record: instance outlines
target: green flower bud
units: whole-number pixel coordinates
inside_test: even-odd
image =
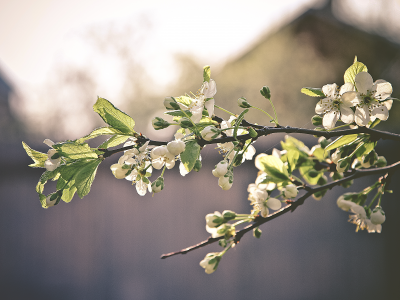
[[[252,138],[256,138],[258,135],[258,134],[254,128],[250,127],[249,129],[249,133]]]
[[[151,188],[153,193],[157,193],[161,191],[162,189],[163,191],[164,185],[164,179],[163,177],[159,177],[151,184]]]
[[[239,106],[243,108],[249,108],[252,106],[247,102],[246,98],[242,97],[237,100]]]
[[[164,129],[165,128],[169,127],[169,122],[168,122],[163,119],[159,117],[155,117],[152,121],[153,128],[156,130]]]
[[[265,97],[266,99],[270,99],[271,97],[271,95],[269,87],[265,86],[264,85],[260,91],[261,95]]]
[[[167,110],[179,110],[180,108],[178,104],[174,98],[172,97],[166,97],[164,100],[164,105]]]
[[[327,177],[324,175],[323,175],[318,179],[317,184],[320,185],[325,185],[327,182]]]
[[[385,167],[387,165],[387,161],[385,157],[383,156],[379,156],[377,161],[376,164],[377,167]]]
[[[311,120],[313,125],[315,126],[322,125],[322,120],[323,120],[321,116],[317,115],[314,115]]]
[[[260,227],[257,227],[253,229],[253,236],[257,238],[260,238],[262,233],[261,229],[258,228]]]
[[[226,210],[222,212],[223,217],[225,221],[227,221],[231,220],[235,218],[237,214],[234,212],[230,210]]]
[[[234,160],[233,165],[235,167],[236,167],[242,164],[243,158],[243,154],[238,154]]]

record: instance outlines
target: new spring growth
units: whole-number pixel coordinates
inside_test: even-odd
[[[265,98],[269,100],[271,97],[271,95],[269,87],[265,86],[263,86],[260,90],[261,95],[265,97]]]
[[[201,131],[201,135],[204,140],[209,141],[213,140],[214,139],[219,137],[221,132],[220,129],[219,129],[214,126],[207,126]]]
[[[237,100],[239,107],[244,108],[248,108],[253,107],[247,102],[246,98],[242,97]]]
[[[164,178],[160,176],[161,177],[159,177],[151,184],[151,188],[153,193],[157,193],[163,190],[164,186]]]
[[[164,105],[167,110],[179,110],[180,108],[178,104],[174,98],[172,97],[166,97],[164,100]]]
[[[165,120],[159,117],[155,117],[152,121],[153,128],[156,130],[164,129],[165,128],[169,127],[170,123]]]
[[[314,115],[311,120],[313,125],[316,126],[322,125],[323,118],[322,117],[318,115]]]

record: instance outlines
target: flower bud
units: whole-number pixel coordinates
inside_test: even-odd
[[[297,186],[293,184],[289,184],[284,188],[283,193],[286,198],[292,198],[296,197],[298,193]]]
[[[243,154],[241,153],[242,154],[238,154],[235,158],[233,164],[234,167],[240,166],[242,164],[243,158]]]
[[[178,104],[174,98],[172,97],[166,97],[164,100],[164,105],[167,110],[179,110],[180,108]]]
[[[346,157],[345,158],[339,159],[336,166],[337,171],[341,173],[347,171],[350,165],[350,158]]]
[[[314,115],[311,120],[313,125],[316,126],[322,125],[322,119],[323,121],[322,117],[318,115]]]
[[[124,169],[122,164],[112,164],[110,168],[114,176],[118,179],[122,179],[126,177],[128,172],[131,170],[129,169]]]
[[[228,162],[224,160],[220,162],[215,166],[215,168],[212,172],[212,173],[215,177],[219,177],[223,176],[227,173],[228,169]]]
[[[48,208],[54,206],[56,204],[59,197],[59,194],[57,193],[53,193],[49,195],[46,198],[46,207],[44,208]]]
[[[169,152],[175,156],[178,155],[184,151],[185,147],[185,143],[181,140],[176,140],[168,143],[167,146],[168,152]]]
[[[153,128],[156,130],[164,129],[165,128],[169,127],[169,122],[168,122],[163,119],[159,117],[155,117],[152,121]]]
[[[260,238],[262,233],[262,231],[263,230],[259,229],[259,227],[257,227],[253,229],[253,236],[257,238]]]
[[[325,149],[327,145],[328,146],[332,141],[329,139],[324,138],[326,137],[320,137],[318,141],[322,149]]]
[[[200,262],[200,266],[204,268],[205,269],[205,273],[210,274],[214,272],[217,268],[220,261],[222,257],[218,255],[221,253],[213,252],[215,253],[208,253],[204,259]]]
[[[256,138],[258,135],[258,134],[254,128],[252,127],[250,127],[248,131],[249,131],[249,133],[252,138]]]
[[[227,221],[231,220],[235,218],[237,214],[234,212],[230,210],[227,210],[223,211],[222,215],[225,221]]]
[[[361,166],[365,168],[369,168],[371,166],[375,165],[375,164],[378,159],[378,157],[375,151],[373,150],[367,155],[362,157],[361,164]]]
[[[150,155],[152,159],[156,159],[162,156],[165,156],[168,152],[168,150],[166,146],[157,146],[151,150]]]
[[[376,225],[384,223],[386,218],[385,215],[384,210],[383,212],[382,207],[378,206],[376,207],[375,207],[370,216],[370,219],[372,223]]]
[[[221,132],[219,129],[214,126],[207,126],[201,131],[201,135],[204,140],[209,141],[213,140],[214,139],[219,137]]]
[[[266,203],[268,207],[269,208],[273,210],[277,210],[281,208],[282,204],[281,201],[275,198],[269,198],[268,200],[267,198],[267,203]]]
[[[218,184],[223,190],[228,190],[232,187],[233,181],[233,174],[229,172],[223,176],[219,177]]]
[[[265,86],[264,85],[260,91],[261,95],[265,97],[266,99],[270,99],[271,97],[271,95],[269,87]]]
[[[325,190],[319,191],[317,192],[312,195],[312,196],[315,200],[319,200],[323,198],[322,197],[326,194],[327,190],[328,189],[323,189]]]
[[[237,100],[239,107],[244,108],[249,108],[252,106],[247,102],[246,98],[242,97]]]
[[[206,220],[206,225],[210,228],[215,228],[219,226],[225,222],[225,220],[223,216],[217,211],[216,211],[212,214],[207,214],[205,218]]]
[[[159,177],[151,184],[151,188],[153,193],[157,193],[161,191],[162,189],[163,191],[164,185],[164,178],[160,176],[161,177]]]
[[[387,161],[385,157],[383,156],[379,156],[377,161],[376,163],[376,167],[383,167],[387,165]]]

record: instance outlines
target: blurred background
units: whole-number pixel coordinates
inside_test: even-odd
[[[231,190],[223,192],[210,172],[221,158],[216,150],[209,146],[202,151],[203,167],[200,172],[181,177],[177,167],[166,174],[163,193],[139,197],[134,187],[124,180],[115,180],[109,169],[114,160],[102,162],[90,194],[83,199],[77,198],[47,210],[41,208],[34,188],[43,170],[29,168],[30,160],[21,146],[21,139],[37,150],[46,152],[48,147],[41,142],[47,137],[56,141],[79,138],[103,123],[91,109],[98,95],[107,99],[136,119],[136,129],[153,139],[168,140],[172,133],[167,131],[155,131],[148,125],[153,117],[163,115],[163,97],[198,90],[202,82],[202,66],[211,65],[212,77],[217,83],[216,104],[235,112],[240,112],[235,100],[243,95],[252,104],[272,112],[270,106],[258,92],[264,84],[270,87],[281,125],[310,128],[316,100],[299,93],[302,86],[320,87],[328,83],[343,84],[343,72],[352,64],[355,56],[366,65],[374,79],[384,79],[392,83],[395,97],[400,97],[400,2],[396,0],[363,0],[201,1],[126,1],[1,0],[0,19],[0,218],[0,299],[226,299],[400,299],[400,278],[398,198],[398,173],[392,182],[393,194],[384,195],[383,205],[387,218],[381,234],[355,233],[355,225],[347,223],[348,214],[337,208],[336,200],[343,192],[342,187],[331,190],[320,202],[310,199],[295,211],[264,225],[261,240],[245,235],[240,244],[226,254],[214,275],[206,275],[199,263],[207,253],[222,250],[217,244],[190,253],[161,260],[160,255],[190,246],[208,238],[203,217],[208,213],[230,209],[243,214],[250,210],[246,189],[255,180],[256,170],[250,161],[235,170],[235,181]],[[398,160],[398,144],[380,140],[376,151],[391,163]],[[400,107],[394,103],[389,120],[380,124],[379,129],[400,133]],[[258,140],[255,145],[258,153],[271,151],[283,137],[277,135]],[[351,191],[359,191],[375,181],[371,178],[361,180],[352,186]],[[250,112],[247,119],[252,122],[267,123],[262,113]],[[313,137],[294,135],[311,146],[317,142]]]

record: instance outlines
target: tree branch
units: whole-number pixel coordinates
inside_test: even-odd
[[[243,236],[246,233],[257,227],[278,217],[288,212],[293,212],[298,206],[303,204],[306,199],[315,193],[326,189],[330,189],[344,182],[355,179],[367,176],[386,172],[391,174],[398,169],[400,169],[400,161],[385,167],[369,169],[363,169],[353,170],[347,173],[347,175],[341,179],[337,180],[315,188],[307,187],[306,189],[306,193],[295,201],[290,201],[288,205],[284,207],[272,214],[264,218],[260,216],[256,217],[253,223],[240,230],[237,231],[233,240],[237,244]],[[211,237],[197,244],[178,251],[161,255],[161,260],[178,254],[185,254],[199,248],[213,243],[223,238],[223,236],[215,238]]]

